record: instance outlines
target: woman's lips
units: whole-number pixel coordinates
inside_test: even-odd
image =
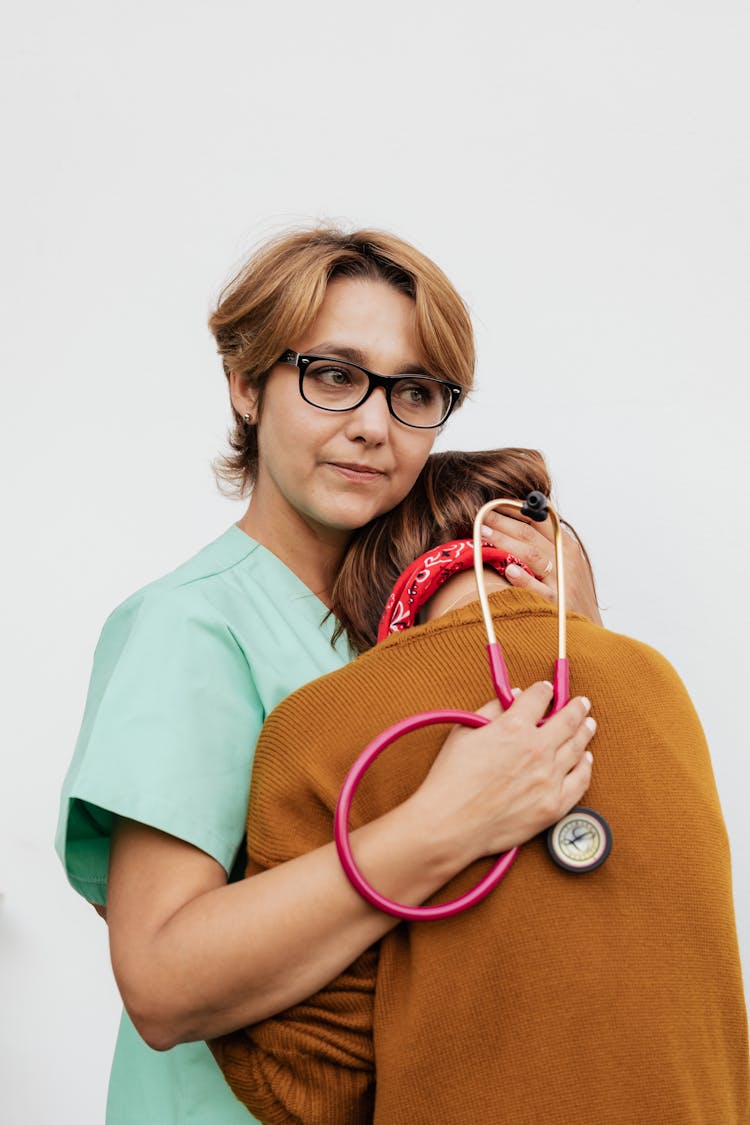
[[[365,465],[358,465],[351,463],[341,463],[329,462],[326,464],[348,480],[364,483],[376,480],[386,475],[381,471]]]

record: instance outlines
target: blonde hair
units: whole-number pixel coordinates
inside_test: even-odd
[[[415,336],[431,373],[470,390],[473,385],[475,354],[472,326],[466,305],[441,270],[425,255],[394,235],[374,230],[360,230],[349,233],[334,226],[286,232],[261,247],[223,290],[208,325],[215,337],[227,379],[232,371],[258,389],[258,416],[262,409],[263,389],[269,372],[292,342],[303,335],[318,313],[330,279],[344,277],[384,280],[415,300]],[[245,496],[255,482],[258,460],[257,425],[245,422],[232,405],[234,424],[229,436],[230,453],[217,459],[214,470],[225,491]]]

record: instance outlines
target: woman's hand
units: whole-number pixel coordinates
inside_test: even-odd
[[[482,728],[455,727],[447,738],[425,781],[411,800],[416,803],[420,814],[456,855],[464,855],[463,867],[481,856],[500,853],[521,844],[553,824],[580,800],[590,783],[593,756],[586,750],[597,725],[588,715],[590,702],[582,696],[573,700],[541,726],[537,726],[550,704],[553,689],[546,683],[538,683],[518,694],[512,708],[503,713],[495,700],[478,711],[492,721]]]
[[[373,909],[350,887],[332,842],[229,886],[224,869],[212,858],[188,843],[136,822],[119,819],[113,835],[107,909],[113,967],[125,1004],[140,1035],[154,1048],[161,1051],[181,1042],[211,1038],[270,1016],[316,992],[397,923],[395,918]],[[577,698],[541,727],[536,726],[551,701],[551,688],[537,683],[519,695],[509,711],[501,715],[496,701],[481,710],[491,721],[480,729],[456,728],[449,735],[424,782],[408,801],[351,834],[356,860],[366,877],[388,897],[413,906],[421,903],[477,857],[506,850],[540,832],[577,802],[589,784],[592,766],[584,751],[594,732],[586,721],[588,704]],[[325,823],[314,817],[308,847],[330,839]],[[288,805],[281,803],[277,815],[288,816]]]
[[[536,577],[529,574],[520,567],[512,565],[507,568],[506,577],[511,584],[519,588],[527,588],[553,602],[557,602],[557,590],[553,528],[549,519],[541,523],[534,523],[493,510],[484,517],[483,536],[496,547],[512,554],[527,566]],[[597,602],[592,572],[576,538],[564,530],[563,535],[563,547],[568,608],[581,613],[597,624],[602,624]]]

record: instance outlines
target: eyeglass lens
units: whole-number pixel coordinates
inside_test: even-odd
[[[345,362],[326,360],[314,360],[305,368],[303,379],[303,396],[313,405],[328,410],[346,410],[355,407],[365,396],[370,384],[369,376],[358,368]],[[427,427],[439,425],[447,414],[451,404],[451,394],[449,388],[437,382],[415,376],[406,375],[389,383],[391,405],[393,412],[399,420],[408,425]]]

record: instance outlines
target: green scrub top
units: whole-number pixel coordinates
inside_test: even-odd
[[[81,732],[63,788],[56,846],[72,886],[90,902],[105,904],[111,827],[114,815],[130,818],[189,842],[215,858],[231,878],[236,859],[240,873],[252,756],[263,719],[282,698],[312,679],[342,666],[351,657],[344,638],[332,647],[333,618],[323,621],[327,607],[275,556],[234,526],[179,569],[133,595],[108,618],[97,647]],[[143,1042],[123,1012],[109,1088],[106,1125],[247,1125],[255,1120],[233,1096],[205,1043],[184,1044],[166,1052],[154,1052]]]

